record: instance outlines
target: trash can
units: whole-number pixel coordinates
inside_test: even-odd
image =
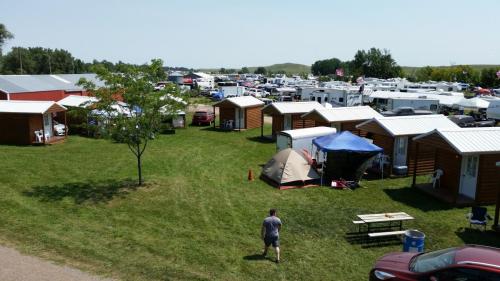
[[[403,242],[403,251],[406,252],[423,252],[424,250],[424,245],[425,235],[424,233],[417,230],[407,230],[404,235]]]

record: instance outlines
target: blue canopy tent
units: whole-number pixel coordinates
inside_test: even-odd
[[[383,149],[369,142],[365,139],[355,135],[346,130],[342,132],[320,137],[313,139],[313,144],[326,155],[326,161],[323,168],[323,180],[328,183],[333,180],[342,179],[350,181],[358,182],[361,178],[372,159],[378,154],[382,152]]]

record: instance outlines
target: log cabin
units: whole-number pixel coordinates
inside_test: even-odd
[[[265,103],[254,97],[250,96],[237,97],[227,98],[214,104],[214,113],[217,106],[219,109],[219,124],[220,128],[230,129],[235,130],[250,129],[262,127],[263,122],[261,114],[262,107]],[[214,126],[215,128],[215,121]]]
[[[411,175],[415,170],[413,166],[415,164],[414,157],[415,144],[412,140],[413,137],[423,134],[438,128],[459,128],[458,126],[443,115],[416,115],[412,116],[384,117],[369,119],[355,127],[365,132],[367,138],[372,139],[374,144],[384,149],[384,157],[381,158],[383,162],[383,173],[386,175]],[[434,172],[434,150],[425,147],[422,147],[418,155],[417,167],[416,171],[418,175],[427,174]]]
[[[282,131],[295,129],[315,127],[316,125],[314,120],[306,118],[301,118],[302,115],[315,109],[320,109],[325,108],[319,103],[314,101],[312,102],[277,102],[269,104],[262,109],[262,120],[264,119],[264,115],[270,115],[272,118],[272,136],[275,140],[278,133]],[[262,129],[261,131],[261,137],[265,136]]]
[[[0,101],[0,144],[28,145],[33,144],[45,144],[58,142],[63,140],[67,137],[66,122],[66,108],[54,102],[46,101]],[[60,124],[56,129],[57,119]],[[64,128],[60,128],[63,123]]]
[[[496,127],[488,128],[469,128],[447,129],[437,129],[413,138],[413,142],[417,144],[415,154],[419,155],[420,150],[425,147],[434,149],[434,170],[441,170],[442,174],[437,182],[431,185],[416,185],[416,177],[413,175],[413,185],[439,198],[446,202],[458,205],[487,204],[492,204],[496,202],[500,187],[500,173],[498,165],[500,165],[500,128]]]
[[[349,131],[354,134],[362,137],[366,136],[366,132],[362,131],[355,126],[367,120],[378,117],[383,117],[376,111],[368,106],[354,106],[350,107],[337,107],[331,108],[315,109],[302,115],[301,118],[315,120],[315,126],[326,126],[336,128],[337,132],[344,131]]]

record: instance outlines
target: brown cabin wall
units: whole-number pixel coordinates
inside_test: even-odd
[[[417,175],[421,175],[433,173],[435,169],[434,170],[435,164],[435,157],[436,151],[434,147],[426,145],[420,144],[418,149],[417,166]],[[408,139],[407,163],[408,171],[408,175],[413,175],[416,146],[416,143],[412,139],[413,136],[409,136]]]
[[[487,155],[480,155],[479,160],[478,171],[478,175],[476,189],[476,202],[482,204],[492,204],[496,202],[497,194],[499,188],[500,182],[500,168],[496,167],[496,162],[500,162],[500,154],[491,154]]]
[[[363,131],[356,128],[356,124],[357,125],[365,121],[364,119],[363,121],[359,121],[341,122],[340,125],[341,131],[349,131],[355,135],[362,137],[366,137],[367,133],[366,131]]]
[[[37,115],[23,114],[14,114],[2,113],[0,116],[0,143],[4,144],[8,144],[27,145],[32,143],[31,133],[33,136],[34,140],[34,130],[30,130],[30,121],[32,116],[36,117]],[[41,124],[41,115],[38,115],[38,117]]]
[[[315,121],[311,119],[302,119],[301,116],[303,114],[292,114],[292,129],[296,129],[307,128],[315,127]]]
[[[259,106],[257,107],[252,107],[246,108],[245,113],[246,114],[245,119],[245,128],[247,129],[258,128],[262,126],[261,113],[261,107]]]
[[[439,188],[447,190],[450,194],[458,194],[459,187],[460,181],[461,169],[461,165],[462,157],[455,153],[448,150],[442,149],[437,149],[435,154],[436,156],[435,165],[435,169],[440,169],[444,172],[440,179],[440,186]],[[421,144],[420,147],[425,146]]]
[[[234,120],[235,118],[235,108],[230,108],[220,107],[219,110],[219,125],[222,126],[223,122],[226,120]]]
[[[273,115],[272,118],[272,134],[274,139],[278,133],[282,131],[283,131],[284,125],[284,116],[282,115]]]
[[[388,175],[392,174],[392,166],[394,143],[394,138],[387,136],[378,134],[374,134],[372,135],[373,143],[383,149],[383,154],[388,155],[389,159],[389,163],[387,169],[384,169],[384,175]]]

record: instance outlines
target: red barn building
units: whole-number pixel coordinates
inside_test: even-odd
[[[102,85],[102,81],[98,80],[95,74],[60,74],[58,75],[0,75],[0,100],[21,100],[44,101],[58,101],[70,95],[86,96],[87,92],[81,87],[76,85],[81,78],[84,78],[93,82],[97,85]]]

